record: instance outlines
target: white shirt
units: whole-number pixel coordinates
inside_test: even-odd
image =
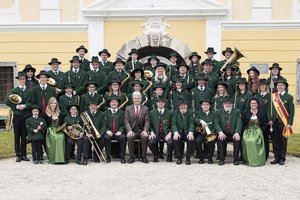
[[[138,111],[140,114],[140,105],[136,106],[137,105],[134,105],[135,113],[138,106]]]
[[[73,115],[72,114],[70,115],[74,118],[78,115]]]
[[[203,91],[205,88],[205,86],[200,87],[202,86],[198,86],[198,89]]]
[[[158,111],[160,114],[160,111],[162,115],[163,114],[165,110],[165,108],[161,109],[161,111],[158,107]]]
[[[263,96],[264,96],[268,93],[266,92],[262,92],[260,93],[262,97]]]
[[[55,75],[56,73],[59,74],[59,70],[55,71],[56,70],[52,70],[52,71]]]
[[[285,91],[282,92],[278,94],[283,95],[285,94]]]
[[[181,92],[183,90],[181,89],[177,89],[178,92]]]
[[[22,90],[23,87],[23,92],[26,88],[25,84],[24,86],[23,86],[19,85],[18,87]]]
[[[210,111],[208,111],[203,113],[207,114],[206,115],[207,117]]]
[[[71,96],[73,95],[64,94],[69,98],[73,97]]]
[[[76,73],[75,71],[76,69],[78,74],[79,70],[79,67],[75,69],[73,66],[72,70],[75,74]]]
[[[40,84],[40,86],[43,90],[43,86],[45,91],[47,88],[47,84],[43,85]]]
[[[118,108],[112,109],[111,107],[111,111],[114,115],[118,110]]]
[[[91,70],[96,73],[99,71],[99,68],[95,69]]]

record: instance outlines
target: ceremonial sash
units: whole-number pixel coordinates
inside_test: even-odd
[[[274,107],[278,115],[282,121],[285,126],[282,133],[284,137],[287,137],[293,134],[292,128],[288,128],[287,125],[288,125],[288,121],[289,115],[278,93],[279,92],[276,92],[272,94],[272,99]]]

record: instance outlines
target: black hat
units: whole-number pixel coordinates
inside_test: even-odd
[[[173,56],[177,58],[179,55],[175,52],[174,51],[170,53],[168,57],[169,59]]]
[[[152,54],[147,60],[150,64],[150,60],[153,59],[157,60],[158,64],[160,61],[157,57],[156,55]]]
[[[259,80],[259,85],[264,84],[268,85],[269,83],[267,79],[264,78]]]
[[[207,59],[200,64],[202,65],[206,64],[213,65],[213,60],[211,59]]]
[[[289,85],[286,79],[284,78],[280,78],[276,80],[274,84],[275,87],[277,87],[277,84],[280,83],[284,83],[286,86],[287,89]]]
[[[282,69],[278,63],[274,63],[271,65],[273,66],[268,69],[271,70],[274,68],[278,68],[280,72]]]
[[[110,96],[107,101],[107,104],[110,104],[110,101],[113,100],[117,100],[119,104],[121,101],[121,99],[117,96]]]
[[[157,65],[155,67],[155,71],[157,68],[158,67],[164,67],[166,70],[166,64],[165,64],[161,62],[157,63]]]
[[[195,79],[196,81],[199,80],[204,80],[208,81],[208,78],[205,73],[201,72],[200,72],[195,75]]]
[[[143,78],[144,74],[144,70],[140,68],[135,68],[135,69],[131,71],[130,76],[133,77],[134,77],[135,73],[139,71],[140,73],[141,71],[141,75]]]
[[[14,78],[19,79],[21,77],[27,78],[26,77],[26,73],[23,71],[19,71],[17,76]]]
[[[230,47],[228,47],[223,51],[222,52],[223,56],[225,56],[225,52],[235,53],[234,52]]]
[[[236,82],[236,84],[248,84],[247,80],[245,79],[247,78],[240,77]]]
[[[189,55],[189,60],[193,60],[192,59],[193,56],[197,56],[200,61],[201,57],[200,54],[199,56],[197,52],[192,52],[190,56]]]
[[[167,100],[166,98],[162,96],[158,96],[156,100],[156,102],[160,101],[164,101],[166,104]]]
[[[37,79],[39,79],[40,75],[44,75],[48,77],[46,78],[50,78],[49,74],[44,70],[41,70],[39,74],[37,75],[36,76]]]
[[[27,64],[23,70],[25,73],[26,73],[31,70],[31,72],[32,70],[34,74],[36,71],[36,69],[31,66],[33,65]]]
[[[217,54],[217,52],[215,52],[213,47],[208,47],[206,52],[204,52],[205,54],[210,53]]]
[[[188,70],[189,70],[189,66],[185,63],[184,62],[180,63],[177,67],[177,69],[178,71],[181,66],[185,66],[187,69]]]
[[[220,81],[216,84],[215,89],[217,89],[218,85],[222,85],[223,86],[228,90],[228,83],[224,81]]]
[[[119,83],[117,84],[121,85],[121,81],[117,78],[113,78],[115,79],[110,80],[109,85],[112,85],[114,83]]]
[[[92,100],[88,102],[88,106],[89,105],[93,104],[98,105],[98,102],[93,100]]]
[[[202,104],[204,102],[209,102],[207,103],[212,104],[211,100],[209,99],[211,98],[204,97],[200,99],[199,103]]]
[[[233,99],[231,97],[227,96],[226,95],[223,99],[223,103],[224,103],[228,102],[233,103]]]
[[[81,59],[80,61],[79,56],[73,56],[72,60],[70,60],[70,63],[74,63],[72,62],[77,61],[81,63]]]
[[[138,54],[138,50],[135,48],[131,49],[131,51],[127,54],[129,55],[134,54],[132,53]]]
[[[68,110],[70,110],[71,107],[75,106],[79,112],[80,108],[79,105],[75,104],[72,104],[68,106]]]
[[[72,87],[70,88],[75,89],[75,86],[74,85],[70,83],[66,83],[64,87],[62,88],[65,89],[68,87]]]
[[[178,102],[178,105],[185,104],[189,105],[188,104],[188,103],[184,98],[180,98]]]
[[[255,71],[258,75],[259,77],[260,73],[259,70],[254,66],[250,66],[252,67],[247,70],[247,74],[249,75],[250,71]]]
[[[100,63],[98,56],[93,56],[91,59],[90,63],[96,63],[94,62],[99,63]]]
[[[38,109],[40,113],[41,111],[42,113],[42,108],[41,110],[40,106],[36,105],[32,105],[30,109],[32,111],[34,109]]]
[[[113,63],[114,67],[117,63],[123,63],[121,64],[125,65],[125,63],[121,58],[117,58],[115,62]]]
[[[172,78],[172,82],[184,82],[184,80],[179,76],[175,76]]]
[[[155,90],[157,88],[162,88],[164,90],[165,89],[165,85],[160,83],[158,83],[154,85],[153,90]]]
[[[52,58],[50,62],[49,61],[48,65],[52,65],[54,63],[61,64],[61,62],[56,58]]]
[[[130,83],[133,88],[135,84],[139,84],[142,88],[144,85],[141,81],[136,80],[134,81],[133,81]]]
[[[88,87],[90,85],[95,85],[95,87],[98,87],[98,83],[97,83],[94,81],[88,81],[85,86],[86,87]]]
[[[236,69],[232,64],[230,64],[228,63],[224,69],[223,67],[223,71],[226,71],[227,69],[231,69],[234,73]]]
[[[76,49],[77,54],[78,52],[78,51],[82,49],[85,50],[85,53],[88,53],[88,50],[83,46],[85,45],[82,45]]]
[[[111,55],[108,51],[107,49],[104,49],[97,54],[99,55],[100,57],[102,53],[106,53],[108,56],[109,58]]]

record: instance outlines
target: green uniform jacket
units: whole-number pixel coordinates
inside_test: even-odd
[[[125,110],[126,106],[128,105],[129,99],[126,95],[127,94],[121,93],[122,94],[117,96],[120,98],[119,109],[124,110]],[[108,101],[109,97],[110,97],[108,92],[104,95],[105,103],[103,107],[103,110],[107,110],[110,106],[108,103]],[[116,95],[112,95],[110,96],[114,96]]]
[[[261,114],[265,117],[263,118],[266,119],[268,118],[268,109],[270,112],[271,101],[271,97],[270,93],[266,93],[263,97],[260,92],[254,96],[258,99],[259,102],[258,105],[258,109],[263,113]]]
[[[86,72],[90,71],[90,64],[89,60],[88,60],[85,58],[84,58],[80,65],[80,69],[86,71]]]
[[[157,98],[159,97],[155,96],[152,96],[150,99],[150,105],[149,109],[150,111],[156,109],[157,107],[157,103],[156,105],[157,101]],[[169,107],[169,103],[167,102],[166,101],[165,108],[168,108]]]
[[[222,66],[219,65],[219,61],[218,61],[214,59],[213,60],[213,67],[212,71],[218,74],[219,76],[220,71],[220,67]]]
[[[183,99],[189,103],[190,101],[190,94],[188,90],[181,90],[180,92],[176,90],[171,90],[173,91],[170,91],[168,99],[169,101],[168,106],[169,104],[169,109],[173,111],[177,110],[179,105],[179,103],[178,105],[180,99]],[[190,105],[189,106],[190,108]]]
[[[107,75],[108,74],[112,71],[114,70],[114,66],[112,62],[108,61],[107,60],[105,65],[104,66],[102,62],[100,62],[100,66],[99,69]]]
[[[32,90],[33,87],[37,85],[39,85],[39,81],[37,79],[33,78],[30,80],[26,79],[26,84],[25,82],[26,87],[30,90]]]
[[[32,91],[27,88],[23,91],[18,87],[15,88],[14,88],[10,91],[9,95],[11,94],[15,94],[19,95],[22,99],[22,102],[19,104],[23,104],[27,107],[25,109],[21,111],[21,110],[16,109],[17,104],[12,103],[8,98],[6,101],[6,105],[10,107],[12,110],[14,115],[17,115],[22,116],[26,118],[31,116],[31,114],[30,109],[33,103],[33,96]]]
[[[242,126],[242,120],[241,113],[239,109],[233,108],[232,109],[229,115],[230,116],[226,116],[225,110],[223,108],[218,110],[215,113],[215,122],[214,126],[217,134],[221,131],[223,131],[224,134],[229,135],[233,135],[236,133],[237,133],[241,134]],[[230,131],[231,132],[227,133],[227,129],[226,124],[227,124],[227,120],[229,120]]]
[[[93,116],[90,111],[91,110],[87,111],[87,112],[91,119],[95,127],[101,136],[102,135],[104,134],[106,130],[105,131],[105,126],[103,122],[104,118],[104,116],[103,112],[99,111],[97,111]]]
[[[228,85],[228,93],[230,97],[233,97],[235,93],[236,85],[236,81],[235,77],[230,77],[232,78],[224,80]]]
[[[67,126],[71,126],[77,124],[81,125],[82,126],[83,126],[83,122],[80,116],[78,115],[75,116],[77,117],[73,117],[70,115],[69,114],[66,118],[65,116],[64,123],[67,123]]]
[[[126,94],[130,94],[133,93],[134,90],[132,85],[130,84],[134,81],[136,80],[131,80],[127,86],[127,89]],[[143,78],[141,81],[143,85],[142,90],[140,91],[145,91],[146,87],[147,89],[148,87],[150,83],[151,82]],[[147,92],[147,94],[150,94],[150,92]],[[150,91],[150,89],[147,90]]]
[[[242,115],[245,111],[247,111],[245,110],[250,108],[249,103],[250,98],[254,95],[248,90],[247,90],[243,93],[245,94],[240,94],[240,95],[236,97],[235,102],[235,108],[241,109],[240,110]]]
[[[59,71],[58,75],[54,75],[56,74],[51,70],[47,72],[49,76],[55,80],[57,84],[56,88],[57,87],[59,89],[63,90],[64,87],[66,83],[67,79],[67,77],[65,73],[61,71]]]
[[[124,128],[124,111],[119,109],[118,109],[116,113],[115,112],[116,118],[116,128],[117,132],[119,132],[123,133],[125,129]],[[102,122],[104,124],[104,128],[105,132],[109,130],[110,131],[112,131],[112,113],[110,109],[104,112],[104,118],[105,122],[104,123]]]
[[[56,90],[52,87],[48,85],[45,90],[44,92],[41,87],[39,86],[41,85],[36,85],[38,86],[35,86],[32,90],[34,102],[34,104],[39,106],[42,107],[43,94],[44,96],[45,94],[46,105],[47,105],[50,98],[52,97],[56,97]]]
[[[167,135],[170,131],[171,133],[172,117],[172,112],[169,110],[165,109],[163,114],[162,115],[161,120],[160,117],[158,109],[157,109],[150,111],[150,132],[154,132],[155,135],[158,135],[159,133],[159,129],[160,121],[162,120],[164,134]]]
[[[71,70],[67,71],[66,74],[68,81],[66,82],[70,82],[75,88],[76,94],[81,95],[85,93],[86,89],[85,85],[88,77],[86,72],[85,71],[80,69],[76,74]]]
[[[194,87],[190,92],[191,96],[191,100],[190,102],[191,108],[197,111],[201,110],[201,106],[199,102],[200,100],[204,98],[208,98],[209,97],[211,101],[214,94],[214,92],[211,88],[205,87],[205,88],[202,92],[197,85],[197,87],[196,87]]]
[[[215,87],[219,81],[219,75],[217,73],[213,72],[209,73],[205,73],[205,75],[208,79],[208,81],[207,86],[213,90],[214,91],[215,91]]]
[[[124,67],[124,69],[125,69],[127,73],[129,73],[133,70],[137,68],[140,69],[144,70],[144,67],[142,63],[138,61],[136,62],[134,68],[133,65],[132,61],[128,61],[128,63],[127,61]]]
[[[215,112],[211,111],[210,111],[207,116],[202,110],[198,110],[200,111],[195,112],[195,127],[199,125],[199,123],[201,127],[201,125],[200,121],[202,120],[206,122],[207,123],[209,128],[212,133],[215,133],[214,122],[215,124]]]
[[[99,106],[99,104],[104,102],[104,100],[103,96],[97,93],[94,93],[93,97],[88,93],[86,93],[80,97],[80,111],[83,112],[88,110],[89,108],[89,104],[91,101],[96,102]],[[101,110],[103,109],[101,108],[100,108]]]
[[[108,88],[109,86],[109,84],[111,80],[115,79],[119,79],[123,84],[122,85],[121,87],[121,91],[125,93],[127,92],[127,89],[128,83],[130,79],[130,75],[124,70],[123,69],[120,73],[116,70],[112,70],[114,71],[109,72],[107,79],[107,80],[106,84]],[[124,80],[126,79],[126,81],[124,81]],[[123,83],[123,81],[125,82]]]
[[[178,75],[178,70],[177,69],[178,65],[177,64],[173,65],[171,64],[169,65],[168,65],[166,69],[166,73],[170,81],[171,79],[171,78],[177,75]]]
[[[163,95],[166,99],[167,98],[169,93],[171,89],[170,81],[169,79],[165,80],[167,81],[163,83],[163,82],[159,80],[156,83],[155,80],[154,76],[151,80],[152,84],[152,87],[151,85],[149,96],[153,95],[154,89],[153,89],[156,84],[160,84],[164,86],[165,87]]]
[[[80,97],[78,96],[71,95],[73,96],[70,98],[65,95],[63,95],[59,97],[59,105],[62,115],[63,118],[69,115],[68,107],[71,105],[77,104],[75,105],[80,105]]]
[[[44,119],[40,117],[39,117],[36,119],[32,117],[31,117],[27,119],[25,123],[26,124],[26,128],[28,132],[28,136],[29,140],[33,140],[31,141],[38,140],[43,140],[44,138],[44,133],[47,128],[47,125]],[[40,125],[42,128],[39,132],[35,133],[32,131],[35,129]]]
[[[148,65],[143,69],[151,71],[153,74],[154,77],[155,73],[155,68],[150,65]]]
[[[173,113],[172,120],[172,133],[177,132],[181,134],[187,134],[190,132],[194,132],[194,126],[195,128],[194,121],[194,115],[192,110],[188,109],[186,113],[185,112],[185,116],[183,119],[182,115],[179,110],[177,110]]]
[[[195,82],[194,75],[187,74],[184,79],[183,86],[184,84],[185,89],[189,90],[191,89],[195,86]],[[175,79],[181,76],[179,74],[177,75],[172,79]]]
[[[289,114],[288,123],[288,124],[292,126],[293,124],[295,112],[295,109],[293,101],[293,96],[292,96],[286,92],[285,92],[283,96],[279,95],[283,104],[286,109],[287,113]],[[268,112],[268,121],[275,121],[277,113],[275,109],[274,105],[273,103],[272,110],[272,117],[271,114],[271,107],[269,107]],[[283,123],[280,117],[278,117],[279,123]]]
[[[106,81],[104,81],[108,78],[107,77],[105,73],[99,70],[96,73],[94,70],[90,70],[92,71],[87,72],[88,78],[89,81],[93,81],[98,84],[97,91],[100,94],[104,95],[107,88],[106,83]]]
[[[212,101],[213,105],[214,111],[218,111],[216,110],[223,108],[223,101],[226,96],[222,96],[218,97],[213,97]]]

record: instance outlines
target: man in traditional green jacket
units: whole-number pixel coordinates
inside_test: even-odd
[[[183,84],[185,89],[189,90],[193,88],[195,83],[194,82],[194,76],[189,74],[189,66],[187,64],[183,63],[182,63],[180,64],[179,64],[177,68],[178,72],[179,73],[172,78],[175,79],[180,77],[183,81]]]
[[[194,115],[192,110],[188,108],[188,102],[183,99],[179,101],[179,109],[174,112],[172,118],[172,123],[171,127],[173,134],[173,141],[175,156],[176,156],[178,160],[177,160],[176,164],[181,164],[183,155],[182,154],[182,146],[181,142],[184,141],[187,143],[186,162],[187,166],[191,164],[190,158],[192,153],[192,148],[194,144]]]
[[[208,79],[208,83],[207,84],[208,88],[212,89],[213,91],[214,89],[217,84],[219,80],[219,75],[217,73],[213,72],[213,61],[211,59],[207,59],[201,63],[203,66],[203,71],[205,75]]]
[[[87,81],[87,74],[84,70],[80,69],[80,60],[78,56],[73,56],[72,60],[70,60],[71,66],[71,70],[67,71],[66,74],[67,78],[67,82],[72,84],[75,88],[75,89],[73,92],[74,95],[81,95],[85,93],[86,89],[85,90],[85,85]]]
[[[23,160],[25,161],[29,161],[28,157],[27,159],[26,140],[27,132],[25,124],[26,119],[31,116],[30,110],[33,102],[33,95],[31,90],[27,88],[25,84],[26,82],[26,76],[25,72],[20,71],[22,72],[18,72],[18,76],[14,78],[18,79],[18,85],[17,87],[12,89],[9,93],[8,98],[6,101],[6,105],[10,107],[10,108],[13,113],[13,121],[14,141],[14,145],[16,158],[16,162],[19,162]],[[17,95],[22,98],[20,99],[16,99],[12,98],[13,95]]]
[[[246,79],[247,78],[241,78],[237,80],[236,85],[237,83],[237,88],[234,101],[234,107],[240,109],[242,116],[246,110],[249,109],[249,100],[253,95],[249,89],[248,91],[247,85],[248,87],[248,83]]]
[[[171,128],[172,116],[172,112],[165,107],[167,102],[167,98],[166,100],[163,96],[161,96],[156,99],[157,108],[151,111],[150,114],[150,130],[149,143],[149,147],[152,152],[154,156],[153,162],[158,162],[159,155],[158,143],[162,140],[167,143],[167,162],[172,162],[172,153],[173,149],[172,144],[172,135]]]
[[[90,71],[90,63],[88,59],[84,58],[84,57],[88,52],[88,50],[83,46],[85,45],[82,45],[76,49],[76,51],[78,54],[78,56],[80,60],[80,69],[81,69],[87,72]]]
[[[91,62],[92,66],[92,70],[88,72],[87,71],[88,79],[89,81],[93,81],[97,83],[98,85],[97,89],[97,93],[103,95],[105,94],[107,88],[106,83],[107,75],[102,71],[99,68],[100,65],[99,64],[100,62],[97,56],[93,56]]]
[[[57,95],[60,96],[64,93],[63,89],[66,83],[67,77],[65,73],[59,70],[59,65],[62,63],[56,58],[52,58],[50,62],[47,64],[51,66],[51,69],[48,73],[50,77],[51,78],[55,80],[56,84],[51,86],[55,87]]]
[[[80,97],[80,111],[83,112],[88,110],[88,106],[90,102],[97,102],[98,106],[99,105],[104,103],[104,99],[102,95],[98,94],[96,91],[97,83],[96,83],[92,81],[88,81],[86,85],[88,92],[84,94]]]
[[[127,73],[129,73],[135,69],[137,68],[143,70],[144,70],[144,67],[142,63],[138,61],[138,50],[134,48],[132,48],[130,53],[127,54],[130,56],[130,57],[126,63],[124,67],[124,69],[125,69]]]
[[[171,78],[178,74],[178,70],[177,69],[178,65],[177,62],[179,55],[175,52],[171,52],[168,58],[170,60],[171,64],[167,66],[166,73],[170,81],[173,79]]]
[[[218,53],[216,52],[215,52],[213,47],[208,47],[206,52],[203,52],[206,54],[207,58],[207,59],[211,59],[213,62],[213,69],[212,71],[218,74],[219,74],[219,69],[220,71],[219,65],[219,61],[218,61],[214,59],[214,55]]]
[[[64,92],[65,94],[59,97],[59,106],[61,111],[62,117],[62,119],[69,115],[68,107],[71,105],[75,105],[73,104],[79,105],[80,101],[80,97],[76,95],[77,96],[73,95],[73,91],[75,88],[72,84],[68,83],[64,86]]]
[[[113,69],[108,75],[106,84],[108,88],[109,86],[109,82],[110,84],[111,80],[116,79],[120,80],[121,84],[121,91],[124,93],[126,93],[128,84],[130,77],[130,75],[125,71],[124,67],[125,63],[121,58],[117,58],[115,62],[113,63],[114,67],[114,71]]]
[[[214,127],[218,136],[218,147],[220,162],[219,160],[219,165],[224,165],[225,163],[225,158],[226,152],[227,142],[233,142],[233,164],[235,165],[239,165],[239,157],[238,159],[241,140],[241,136],[240,138],[242,127],[242,119],[240,110],[236,108],[233,108],[233,99],[229,97],[225,97],[223,101],[223,108],[220,109],[216,111],[215,116],[215,120]]]
[[[103,49],[103,50],[98,53],[98,54],[101,58],[100,66],[100,70],[106,74],[109,74],[112,70],[113,72],[114,66],[114,64],[110,61],[108,61],[108,59],[111,55],[108,51],[107,49]]]

